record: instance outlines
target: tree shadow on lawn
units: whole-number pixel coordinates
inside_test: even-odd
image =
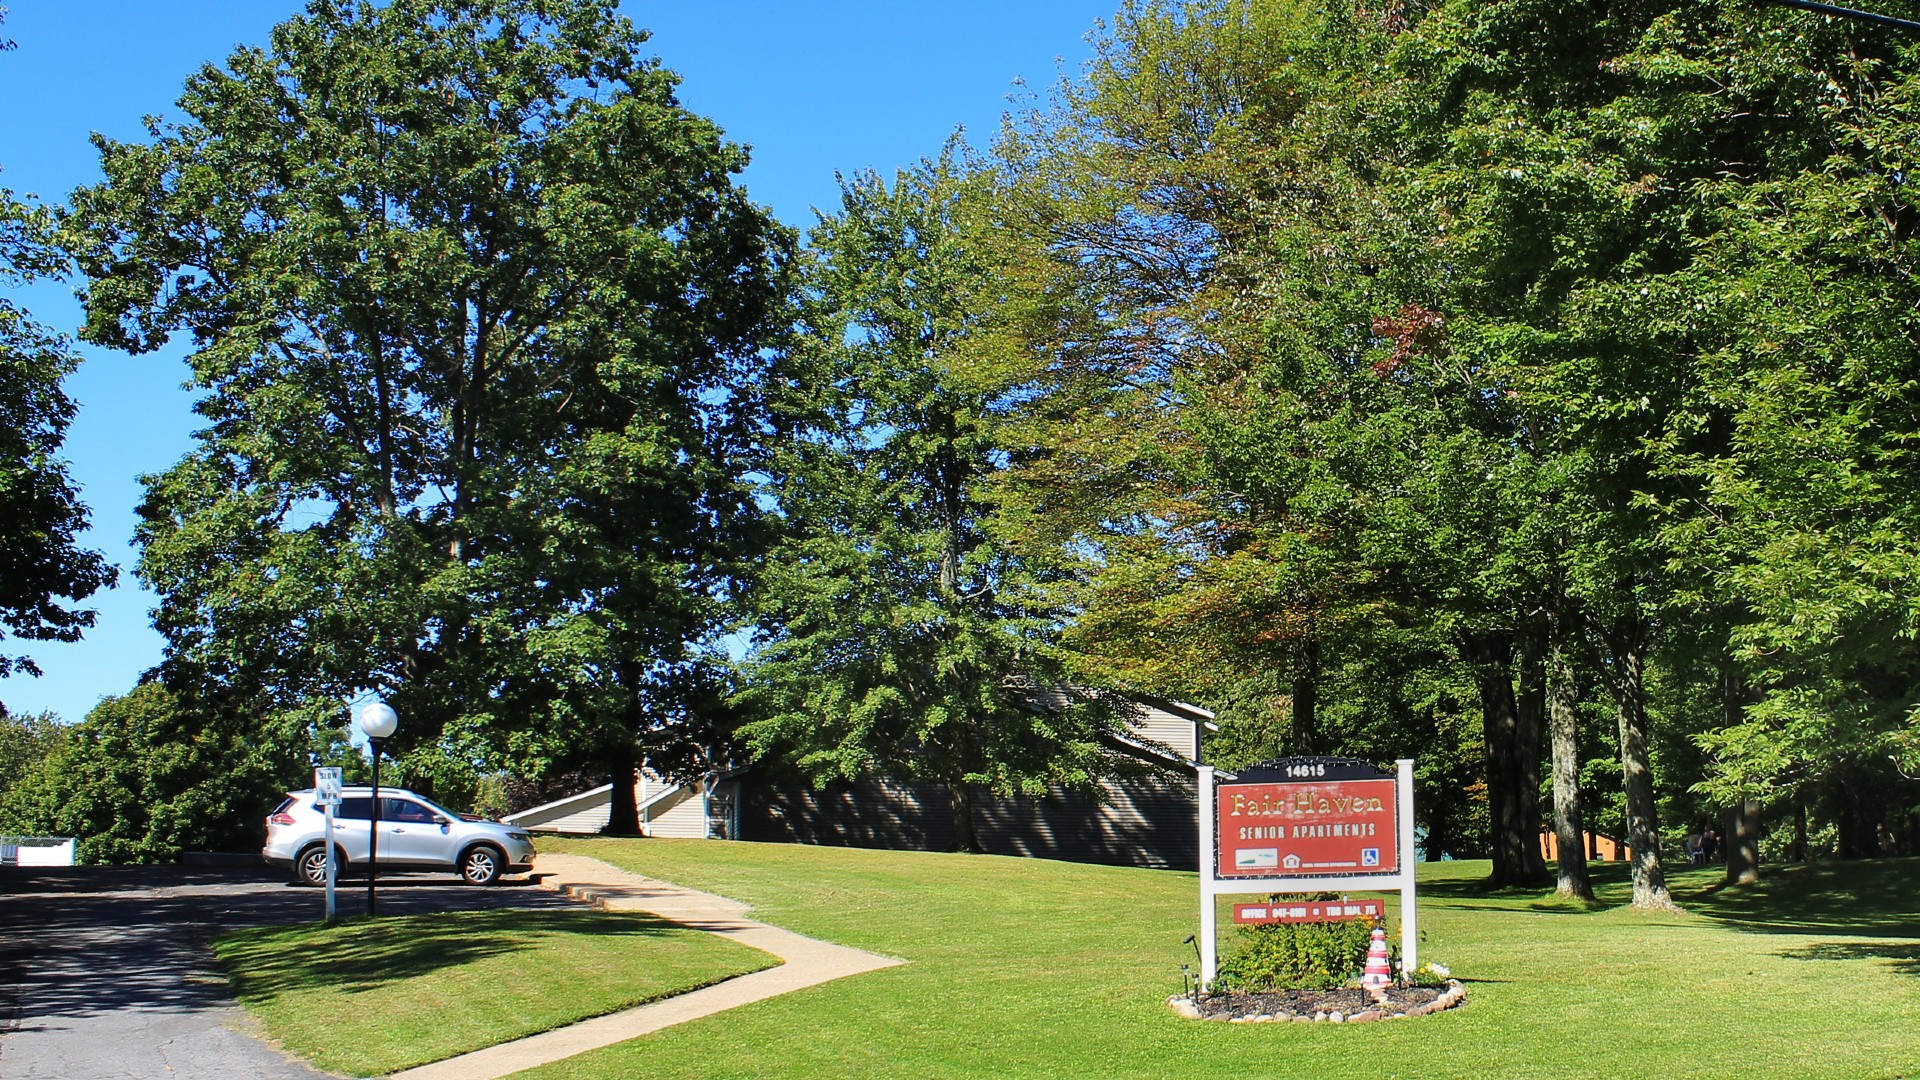
[[[1823,942],[1801,948],[1784,951],[1778,955],[1789,959],[1813,961],[1877,959],[1887,961],[1892,970],[1900,974],[1920,976],[1920,943],[1906,944],[1873,944],[1862,942]]]
[[[1592,915],[1609,910],[1605,904],[1587,904],[1554,898],[1524,903],[1503,904],[1495,903],[1465,903],[1451,902],[1445,906],[1451,911],[1474,912],[1515,915],[1571,915],[1575,916]]]
[[[1689,911],[1722,923],[1731,928],[1756,932],[1888,938],[1920,938],[1920,858],[1907,857],[1762,867],[1762,881],[1753,885],[1729,885],[1720,881],[1683,893],[1676,889],[1676,900]]]
[[[1800,864],[1773,864],[1763,867],[1761,881],[1753,885],[1728,885],[1723,866],[1668,865],[1667,880],[1676,902],[1686,911],[1737,929],[1754,932],[1920,939],[1920,858],[1907,857]],[[1459,877],[1419,883],[1421,897],[1449,901],[1449,907],[1471,910],[1569,914],[1592,914],[1625,906],[1631,900],[1631,867],[1624,863],[1593,863],[1588,864],[1598,903],[1590,905],[1557,897],[1549,887],[1494,886],[1483,877]]]
[[[1589,875],[1599,901],[1593,904],[1558,896],[1551,883],[1538,886],[1493,885],[1486,877],[1456,877],[1420,881],[1418,889],[1420,896],[1438,899],[1490,901],[1479,905],[1449,904],[1465,910],[1518,911],[1565,914],[1591,914],[1626,901],[1631,891],[1630,869],[1626,864],[1591,862],[1589,866]]]
[[[1780,951],[1775,955],[1805,961],[1882,960],[1899,975],[1920,976],[1920,880],[1920,858],[1887,858],[1804,864],[1773,864],[1763,867],[1761,881],[1752,885],[1728,885],[1723,865],[1670,867],[1667,880],[1677,903],[1689,914],[1746,933],[1832,936],[1882,940],[1822,942]],[[1483,877],[1453,877],[1420,883],[1420,895],[1445,901],[1450,909],[1499,913],[1591,914],[1624,907],[1631,899],[1631,871],[1625,863],[1591,863],[1590,870],[1599,904],[1586,905],[1558,898],[1549,889],[1494,886]]]
[[[349,920],[331,928],[242,930],[217,943],[219,958],[233,979],[237,997],[275,996],[290,991],[329,988],[348,993],[360,993],[494,956],[532,951],[554,937],[588,935],[596,937],[660,937],[680,929],[673,924],[640,914],[560,910],[510,910]]]

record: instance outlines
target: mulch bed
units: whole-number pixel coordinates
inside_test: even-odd
[[[1464,986],[1456,979],[1443,986],[1390,987],[1385,993],[1384,1001],[1378,1001],[1366,991],[1356,988],[1278,991],[1258,993],[1230,992],[1201,995],[1196,1003],[1183,994],[1168,999],[1175,1011],[1191,1018],[1238,1022],[1296,1021],[1301,1022],[1365,1022],[1425,1015],[1457,1006],[1465,999]]]

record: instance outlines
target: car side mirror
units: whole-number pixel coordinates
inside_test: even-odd
[[[433,817],[433,821],[436,825],[443,826],[450,824],[449,819],[442,815],[437,814]]]

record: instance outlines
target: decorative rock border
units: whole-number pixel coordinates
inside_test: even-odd
[[[1465,1002],[1465,988],[1459,979],[1447,980],[1439,995],[1430,1001],[1397,1010],[1377,1006],[1349,1013],[1336,1010],[1317,1010],[1311,1015],[1296,1015],[1265,1013],[1238,1015],[1224,1012],[1207,1015],[1188,995],[1178,994],[1169,997],[1168,1004],[1175,1013],[1186,1018],[1238,1023],[1285,1022],[1312,1023],[1362,1023],[1428,1015],[1456,1007]]]

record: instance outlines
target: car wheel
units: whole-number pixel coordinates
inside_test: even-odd
[[[489,885],[496,881],[500,875],[504,860],[502,853],[494,847],[482,844],[469,849],[463,854],[459,867],[460,876],[468,883],[475,885]]]
[[[314,844],[302,850],[295,861],[295,878],[297,882],[309,885],[322,886],[327,882],[327,854],[324,845]],[[345,868],[344,860],[340,860],[335,872],[343,873]]]

